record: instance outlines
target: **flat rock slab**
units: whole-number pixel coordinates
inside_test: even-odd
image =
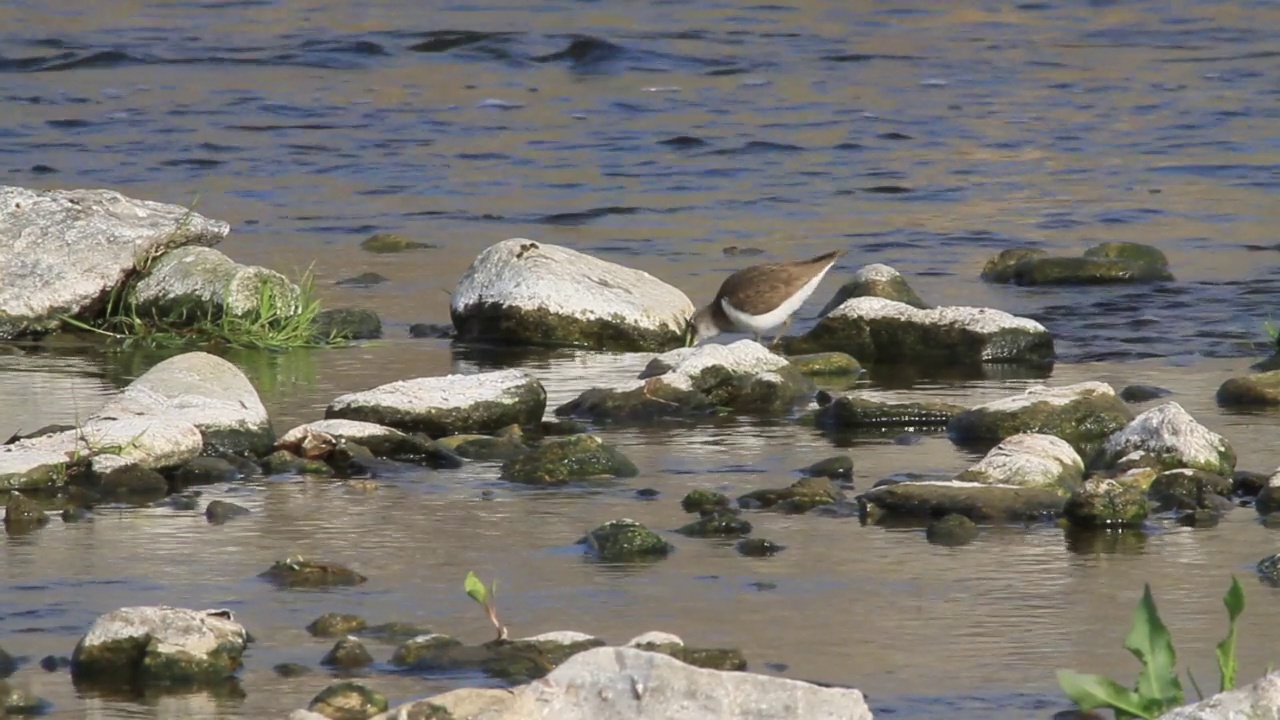
[[[957,476],[958,481],[997,485],[1070,489],[1079,486],[1083,479],[1084,462],[1074,448],[1066,441],[1052,435],[1027,433],[1015,435],[1006,439],[994,448],[980,461]]]
[[[944,428],[958,414],[965,411],[964,407],[937,401],[923,402],[890,402],[860,395],[844,395],[834,399],[816,412],[815,421],[819,428],[830,430],[909,429]]]
[[[947,427],[953,441],[960,443],[995,443],[1017,434],[1030,433],[1054,435],[1071,443],[1078,451],[1100,442],[1127,424],[1134,417],[1127,405],[1118,398],[1110,385],[1099,382],[1087,382],[1058,387],[1035,386],[1022,393],[979,405],[957,415]]]
[[[1280,720],[1280,672],[1271,672],[1249,685],[1214,695],[1202,701],[1177,708],[1159,716],[1158,720]]]
[[[644,272],[612,263],[560,246],[513,237],[485,249],[462,276],[452,296],[451,315],[459,340],[481,340],[507,344],[573,346],[605,350],[663,350],[682,345],[685,324],[695,309],[685,293]]]
[[[99,617],[76,646],[71,661],[72,676],[78,682],[165,684],[195,684],[216,682],[230,676],[238,669],[248,636],[244,627],[232,619],[228,611],[187,609],[162,606],[124,607]]]
[[[229,224],[207,218],[180,206],[130,198],[114,191],[94,189],[40,191],[0,185],[0,278],[0,339],[47,333],[60,326],[59,316],[76,316],[93,310],[145,262],[171,249],[187,245],[215,245],[230,232]]]
[[[474,720],[532,720],[539,717],[560,720],[762,720],[766,718],[802,718],[806,720],[869,720],[873,717],[860,690],[822,687],[808,683],[745,672],[731,672],[697,668],[663,654],[630,648],[604,647],[577,653],[542,679],[510,690],[462,689],[399,707],[377,716],[373,720],[391,720],[408,717],[429,717],[429,705],[438,705],[459,718]]]
[[[232,453],[249,453],[260,456],[270,451],[275,438],[267,412],[252,384],[240,369],[226,360],[204,352],[190,352],[163,360],[132,382],[125,390],[90,418],[124,418],[132,415],[166,419],[195,425],[202,434],[205,454]]]
[[[1200,424],[1176,402],[1168,402],[1139,414],[1131,423],[1107,439],[1099,453],[1098,464],[1102,467],[1111,467],[1132,453],[1145,453],[1153,459],[1150,466],[1163,470],[1186,468],[1197,469],[1227,477],[1232,475],[1236,462],[1236,455],[1227,439]]]
[[[410,432],[421,432],[433,437],[464,433],[492,433],[512,424],[527,425],[541,421],[546,405],[546,391],[537,379],[519,369],[475,374],[419,378],[394,382],[368,390],[344,395],[334,399],[326,409],[325,418],[365,421]]]
[[[787,341],[788,354],[833,351],[847,352],[863,363],[899,363],[926,366],[978,365],[984,363],[1035,363],[1050,361],[1055,355],[1052,337],[1044,326],[1035,321],[990,308],[946,307],[919,309],[905,303],[878,297],[856,297],[846,301],[826,315],[805,335]]]
[[[174,317],[185,313],[194,318],[210,317],[215,320],[223,315],[243,316],[258,312],[268,292],[274,309],[285,317],[295,315],[301,308],[301,289],[280,273],[264,268],[239,264],[217,250],[206,247],[187,247],[170,251],[149,266],[142,279],[132,286],[131,299],[142,312],[155,314],[161,317]]]
[[[0,492],[15,490],[48,490],[66,483],[66,469],[70,459],[65,453],[46,448],[37,447],[21,442],[0,446]]]
[[[1061,515],[1068,496],[1063,491],[1053,488],[1012,486],[950,481],[943,482],[925,481],[921,482],[903,482],[876,487],[857,498],[867,521],[872,522],[893,518],[925,521],[951,514],[961,515],[975,522],[1017,522],[1032,521]]]

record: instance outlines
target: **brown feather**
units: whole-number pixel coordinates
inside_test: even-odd
[[[726,296],[735,309],[754,315],[760,315],[772,311],[799,290],[814,277],[845,254],[845,250],[835,250],[807,260],[756,265],[737,271],[724,281],[712,305],[718,315],[723,315],[720,302]]]

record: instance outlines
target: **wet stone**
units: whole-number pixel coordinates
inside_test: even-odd
[[[1232,474],[1232,494],[1239,497],[1257,497],[1267,485],[1268,475],[1256,472],[1239,470]]]
[[[159,606],[125,607],[100,616],[76,646],[72,656],[72,675],[76,682],[110,686],[131,683],[154,685],[202,685],[223,682],[240,667],[242,654],[249,639],[247,631],[225,610],[196,610]]]
[[[1073,493],[1064,506],[1063,514],[1072,525],[1086,529],[1119,528],[1139,528],[1148,516],[1149,508],[1144,490],[1141,486],[1106,478],[1096,478],[1086,481],[1081,489]]]
[[[731,507],[732,502],[729,497],[725,494],[704,489],[696,489],[689,492],[681,501],[681,508],[688,513],[707,513]]]
[[[1216,397],[1218,404],[1227,407],[1259,407],[1280,405],[1280,369],[1248,375],[1230,378],[1219,387]]]
[[[463,458],[481,461],[507,461],[523,456],[529,452],[529,447],[517,438],[482,435],[464,434],[443,437],[435,441],[436,445]]]
[[[388,709],[388,702],[385,696],[362,683],[351,681],[345,681],[330,685],[316,695],[308,706],[309,710],[334,720],[366,720]]]
[[[815,423],[820,428],[828,430],[851,430],[902,427],[922,428],[927,427],[944,428],[956,416],[965,411],[964,407],[941,402],[886,402],[855,395],[845,395],[834,398],[819,409],[815,417]]]
[[[971,543],[979,534],[979,530],[976,524],[968,518],[959,514],[949,514],[930,523],[926,530],[926,538],[929,543],[947,547],[957,547]]]
[[[393,621],[370,626],[358,633],[364,638],[390,642],[400,642],[411,638],[432,634],[432,630],[426,626],[420,624],[400,621]]]
[[[391,666],[399,668],[426,669],[430,666],[432,659],[448,649],[463,647],[462,643],[454,638],[440,634],[426,634],[410,638],[399,646],[394,652],[390,660]]]
[[[257,576],[265,579],[282,588],[311,588],[356,586],[367,581],[366,577],[344,566],[337,564],[310,560],[300,557],[292,557],[282,561],[278,561],[270,568]]]
[[[1227,478],[1200,470],[1186,469],[1178,469],[1161,473],[1153,480],[1148,489],[1148,497],[1155,507],[1155,511],[1187,510],[1191,511],[1206,510],[1218,511],[1222,509],[1222,502],[1232,493],[1232,481]]]
[[[367,252],[379,254],[396,253],[411,250],[436,248],[435,244],[413,240],[397,233],[377,233],[365,239],[361,244],[361,248]]]
[[[505,480],[531,485],[562,485],[571,481],[601,478],[628,478],[638,475],[638,469],[628,458],[615,448],[594,435],[584,434],[548,439],[528,453],[504,463],[500,477]]]
[[[277,664],[272,667],[273,672],[278,676],[284,678],[294,678],[303,676],[313,672],[311,668],[305,665],[298,663],[286,662]]]
[[[1173,276],[1168,267],[1167,259],[1159,249],[1152,246],[1129,242],[1108,242],[1091,247],[1080,257],[1054,257],[1040,250],[1020,248],[1007,250],[988,262],[981,277],[990,282],[1011,282],[1021,285],[1088,285],[1110,283],[1154,282],[1172,280]]]
[[[18,668],[17,660],[10,654],[2,648],[0,648],[0,678],[5,678],[13,674]]]
[[[739,537],[750,534],[752,527],[750,522],[738,516],[728,512],[718,511],[702,517],[677,529],[677,533],[692,537]]]
[[[658,499],[660,495],[660,491],[654,488],[643,488],[636,490],[636,497],[642,500],[652,501]]]
[[[176,487],[185,487],[230,482],[240,479],[241,475],[240,471],[228,461],[219,457],[197,457],[183,464],[173,474],[173,480]]]
[[[126,464],[109,469],[105,472],[93,472],[85,478],[88,482],[82,486],[101,502],[117,501],[131,503],[145,503],[162,498],[169,493],[170,485],[163,475],[153,470],[138,465]],[[76,485],[82,484],[77,480]]]
[[[1141,452],[1151,455],[1160,469],[1194,468],[1229,477],[1235,468],[1236,458],[1233,448],[1225,438],[1200,424],[1176,402],[1168,402],[1141,413],[1123,428],[1106,439],[1091,466],[1108,468],[1132,453]]]
[[[1171,395],[1172,391],[1160,387],[1148,385],[1128,385],[1119,392],[1119,397],[1126,402],[1133,404],[1146,402]]]
[[[71,658],[64,656],[47,655],[38,662],[42,670],[51,673],[70,668],[71,664]]]
[[[453,337],[454,331],[452,325],[433,324],[425,323],[413,323],[409,329],[409,337],[417,339],[448,339]]]
[[[837,455],[819,461],[802,469],[801,473],[807,477],[821,477],[836,480],[852,480],[854,468],[853,459],[847,455]]]
[[[791,364],[801,373],[808,376],[856,376],[863,372],[862,366],[853,356],[840,352],[825,352],[791,356],[787,358]]]
[[[349,287],[367,288],[390,281],[387,277],[375,272],[366,272],[358,275],[337,280],[334,284],[340,287]]]
[[[881,264],[871,264],[861,268],[854,274],[852,279],[839,288],[832,300],[828,302],[819,315],[823,316],[833,311],[847,300],[856,297],[878,297],[906,304],[919,309],[927,309],[931,307],[921,299],[898,271],[889,266]]]
[[[747,557],[769,557],[775,555],[785,549],[785,546],[779,544],[764,538],[749,538],[739,541],[735,547],[740,554]]]
[[[35,502],[15,491],[11,491],[6,502],[4,521],[7,530],[28,530],[43,526],[49,522],[49,517]]]
[[[1021,433],[1053,435],[1067,441],[1079,452],[1087,450],[1122,428],[1133,418],[1132,413],[1107,384],[1098,382],[1087,382],[1066,386],[1053,387],[1035,386],[1022,393],[977,406],[957,415],[947,427],[953,441],[960,443],[996,443]]]
[[[382,337],[382,325],[380,317],[372,310],[357,308],[327,308],[317,313],[313,321],[312,338],[319,343],[376,339]]]
[[[325,638],[343,637],[366,629],[367,623],[364,618],[354,614],[326,613],[312,621],[305,629],[313,636]]]
[[[788,487],[756,490],[741,496],[738,500],[739,505],[745,507],[749,503],[756,503],[761,508],[775,508],[790,513],[803,513],[817,506],[833,503],[844,499],[844,493],[827,477],[808,477],[795,482]]]
[[[365,667],[372,664],[374,660],[368,651],[358,639],[351,637],[345,637],[338,640],[326,655],[321,660],[321,665],[345,669],[353,669]]]
[[[636,521],[627,519],[622,519],[609,522],[593,530],[579,542],[586,545],[589,552],[603,562],[626,562],[641,561],[665,557],[673,550],[672,546],[655,533]]]
[[[1038,521],[1060,515],[1066,499],[1062,491],[1056,488],[1010,486],[948,481],[911,481],[879,485],[857,497],[865,521],[875,523],[891,520],[909,520],[925,522],[951,514],[961,515],[977,522],[1019,522]]]
[[[251,510],[237,504],[220,500],[213,500],[206,506],[205,515],[208,522],[212,524],[222,524],[232,519],[250,514]]]

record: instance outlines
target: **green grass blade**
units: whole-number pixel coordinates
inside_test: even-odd
[[[1125,648],[1135,655],[1143,665],[1137,684],[1137,693],[1144,698],[1157,700],[1167,709],[1183,704],[1184,694],[1176,670],[1176,655],[1170,634],[1160,617],[1151,593],[1150,584],[1145,584],[1143,597],[1134,611],[1132,627],[1125,640]]]
[[[1229,624],[1227,636],[1216,645],[1216,652],[1220,673],[1220,692],[1234,689],[1236,683],[1237,665],[1236,655],[1237,621],[1245,608],[1245,600],[1243,590],[1237,579],[1233,574],[1231,585],[1223,598],[1223,602],[1228,612],[1228,618]]]
[[[464,583],[464,587],[467,595],[483,606],[487,605],[488,601],[488,594],[485,586],[473,572],[469,571]]]
[[[1058,670],[1057,677],[1059,684],[1064,693],[1080,710],[1089,711],[1101,708],[1112,709],[1117,720],[1126,720],[1130,718],[1155,718],[1159,713],[1150,707],[1151,703],[1132,690],[1104,676],[1093,674],[1083,674],[1068,670]]]

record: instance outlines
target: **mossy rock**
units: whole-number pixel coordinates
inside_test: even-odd
[[[753,530],[750,522],[732,513],[724,511],[716,511],[701,517],[696,520],[677,529],[677,533],[692,537],[740,537],[748,534]]]
[[[349,637],[344,637],[337,640],[335,644],[319,663],[324,666],[350,670],[366,667],[373,664],[374,660],[368,651],[358,639]]]
[[[585,319],[574,316],[553,314],[541,309],[531,310],[494,303],[480,303],[469,307],[467,316],[454,316],[453,322],[458,340],[479,340],[492,341],[504,339],[509,343],[536,346],[565,347],[622,352],[659,352],[683,346],[683,333],[667,328],[644,328],[632,325],[622,316],[599,319]]]
[[[435,244],[413,240],[396,233],[376,233],[362,241],[361,248],[367,252],[378,254],[396,253],[416,249],[426,249],[437,248]]]
[[[993,444],[1015,435],[1027,433],[1054,435],[1068,442],[1085,458],[1101,442],[1127,425],[1134,417],[1128,406],[1111,392],[1109,387],[1099,383],[1085,383],[1077,385],[1057,388],[1034,388],[1023,394],[970,409],[956,415],[947,426],[952,440],[962,444]]]
[[[215,484],[235,481],[239,479],[241,474],[237,467],[224,458],[216,457],[197,457],[185,463],[173,472],[172,478],[176,487],[183,488],[194,486]]]
[[[1133,404],[1151,401],[1157,399],[1171,395],[1172,391],[1161,387],[1149,385],[1130,385],[1123,388],[1119,393],[1119,397],[1126,402]]]
[[[850,298],[861,297],[878,297],[899,302],[921,309],[932,307],[924,302],[909,285],[905,278],[896,270],[884,264],[872,264],[859,269],[850,281],[840,287],[833,298],[821,311],[820,316],[830,313]]]
[[[730,508],[733,502],[725,494],[704,489],[696,489],[689,492],[681,501],[681,508],[688,513],[707,513]]]
[[[1119,259],[1091,257],[1044,257],[1021,262],[1013,270],[1013,283],[1024,286],[1047,285],[1088,285],[1135,282],[1150,282],[1172,280],[1173,276],[1166,267],[1155,267]]]
[[[1256,571],[1261,581],[1273,587],[1280,587],[1280,554],[1276,554],[1267,557],[1259,561],[1256,566]]]
[[[323,715],[331,720],[365,720],[388,710],[388,702],[385,696],[362,683],[354,681],[343,681],[329,685],[315,696],[307,708],[311,711]]]
[[[313,340],[320,343],[377,339],[382,337],[382,324],[379,316],[374,311],[360,308],[330,308],[318,312],[313,320],[312,333]]]
[[[979,533],[977,525],[970,518],[957,514],[949,514],[930,523],[926,530],[926,539],[931,544],[947,547],[959,547],[970,543],[978,537]]]
[[[89,480],[88,484],[82,484],[80,480],[72,483],[77,486],[86,488],[101,502],[115,501],[133,504],[144,504],[165,497],[170,491],[170,485],[164,476],[154,470],[137,465],[129,464],[114,467],[104,472],[93,472],[87,476],[80,476]]]
[[[784,550],[785,546],[764,538],[746,538],[738,542],[735,547],[738,553],[746,557],[770,557]]]
[[[799,372],[807,376],[856,376],[863,372],[862,366],[853,356],[840,352],[821,352],[788,357],[788,359]]]
[[[1198,469],[1226,477],[1231,475],[1236,466],[1236,455],[1229,441],[1223,436],[1200,424],[1176,402],[1167,402],[1142,412],[1123,428],[1108,437],[1091,459],[1090,466],[1097,468],[1111,468],[1126,458],[1140,452],[1151,457],[1150,464],[1161,470]]]
[[[574,480],[592,479],[601,477],[620,478],[635,477],[639,470],[625,455],[596,436],[585,434],[547,439],[536,448],[526,454],[508,461],[502,467],[501,479],[514,482],[536,485],[562,485]]]
[[[817,477],[848,481],[852,479],[854,472],[854,461],[849,455],[837,455],[816,462],[800,470],[801,474],[807,477]]]
[[[479,671],[490,677],[518,683],[540,678],[573,655],[586,650],[606,645],[602,640],[572,632],[573,640],[532,638],[494,641],[476,646],[465,645],[444,636],[432,636],[414,639],[398,648],[390,662],[395,667],[429,673],[455,673],[468,670]]]
[[[159,606],[119,608],[99,617],[77,644],[71,658],[72,677],[78,688],[117,688],[124,686],[218,687],[240,669],[242,656],[249,638],[246,630],[231,618],[229,611],[209,611]]]
[[[417,637],[430,635],[434,632],[427,626],[415,623],[400,621],[393,621],[370,626],[364,629],[359,633],[361,637],[391,642],[400,642]]]
[[[608,388],[595,388],[586,390],[574,399],[555,409],[556,416],[582,418],[602,423],[621,424],[656,424],[675,419],[703,418],[717,415],[720,410],[715,403],[698,391],[675,388],[661,382],[655,382],[645,387],[639,387],[625,391]]]
[[[1168,261],[1166,255],[1156,247],[1141,243],[1123,241],[1099,243],[1087,249],[1082,255],[1087,258],[1095,258],[1120,260],[1156,268],[1168,269]]]
[[[317,477],[333,477],[336,473],[334,469],[322,460],[301,458],[285,450],[276,450],[263,459],[263,468],[267,475],[277,475],[296,474]]]
[[[435,445],[466,459],[482,461],[506,461],[520,457],[529,452],[529,447],[519,440],[514,438],[472,434],[461,434],[436,439]]]
[[[1218,475],[1200,470],[1186,469],[1178,469],[1161,473],[1152,482],[1148,488],[1148,497],[1157,512],[1176,510],[1217,510],[1222,508],[1220,501],[1231,495],[1233,489],[1232,480]]]
[[[1144,489],[1138,485],[1107,478],[1096,478],[1086,481],[1083,487],[1072,494],[1064,507],[1063,514],[1073,526],[1088,529],[1140,528],[1149,514],[1149,504]]]
[[[1042,249],[1026,248],[1011,248],[1002,251],[994,258],[986,262],[981,274],[981,279],[988,282],[999,283],[1009,283],[1014,281],[1015,275],[1014,271],[1018,264],[1026,260],[1032,260],[1049,256],[1048,252]]]
[[[325,613],[311,622],[305,629],[313,636],[324,638],[343,637],[366,629],[367,621],[359,615],[336,613]]]
[[[590,553],[600,560],[606,562],[631,562],[651,560],[665,557],[673,550],[672,546],[655,533],[636,521],[627,519],[622,519],[609,522],[593,530],[578,543],[586,545]]]
[[[1066,499],[1065,493],[1058,488],[1036,488],[1005,486],[989,486],[948,482],[900,482],[876,487],[857,498],[864,520],[873,523],[897,520],[929,521],[949,515],[960,515],[978,523],[995,522],[1032,522],[1061,515]]]
[[[220,500],[213,500],[206,507],[204,514],[208,522],[215,525],[224,523],[237,517],[245,516],[252,513],[249,509],[237,504]]]
[[[346,587],[359,585],[367,581],[366,577],[357,572],[339,564],[310,560],[300,557],[292,557],[285,560],[275,562],[272,567],[257,576],[264,579],[281,588],[303,588]]]
[[[11,491],[8,496],[5,509],[4,524],[7,530],[14,531],[30,530],[46,525],[51,518],[31,499],[16,491]]]
[[[737,649],[695,648],[683,646],[668,653],[679,660],[693,666],[708,669],[727,671],[745,671],[748,667],[748,663],[742,651]]]
[[[777,508],[792,513],[804,513],[816,506],[834,503],[844,499],[844,493],[837,488],[829,478],[821,477],[808,477],[799,480],[787,487],[756,490],[741,496],[738,500],[739,505],[744,507],[755,506],[766,508]]]
[[[1280,406],[1280,369],[1266,372],[1231,378],[1222,383],[1217,392],[1216,399],[1219,405],[1227,407],[1259,407]]]
[[[965,411],[964,407],[942,402],[921,402],[893,403],[846,395],[838,397],[818,410],[815,416],[815,422],[818,427],[827,430],[849,430],[891,428],[916,428],[929,427],[944,428],[957,415]]]
[[[463,647],[462,643],[456,639],[442,634],[429,634],[414,637],[401,644],[394,652],[389,663],[394,667],[404,669],[431,669],[435,660],[443,652],[450,649]]]

